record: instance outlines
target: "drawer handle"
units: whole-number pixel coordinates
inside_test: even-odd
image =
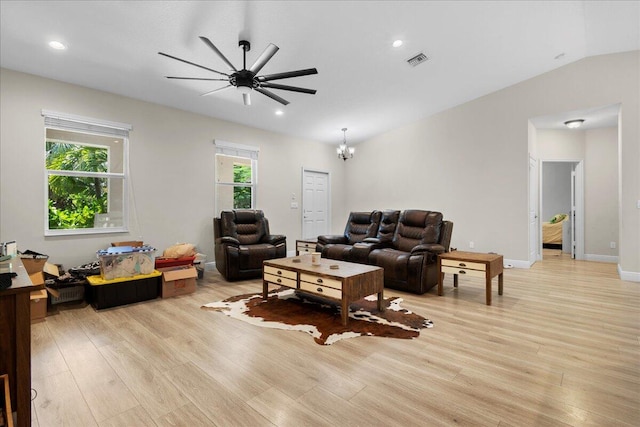
[[[322,284],[323,282],[324,281],[320,278],[318,278],[317,281],[317,283]]]
[[[280,278],[278,278],[277,281],[279,283],[281,283],[282,282]]]
[[[462,267],[466,267],[466,264],[464,263],[459,263],[459,266]]]
[[[466,271],[465,270],[461,270],[460,269],[459,274],[466,274]]]
[[[277,272],[278,275],[282,275],[282,273],[279,269]]]
[[[320,287],[318,287],[317,290],[317,292],[322,293],[323,291],[324,290]]]

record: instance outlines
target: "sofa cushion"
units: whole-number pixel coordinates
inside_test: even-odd
[[[355,243],[360,242],[366,238],[371,237],[375,237],[378,231],[381,213],[377,210],[372,212],[351,212],[345,228],[344,236],[347,238],[347,242],[351,245]]]
[[[406,210],[401,213],[394,237],[392,243],[393,248],[405,252],[410,252],[412,248],[418,245],[423,244],[438,243],[440,236],[440,231],[442,224],[442,213],[429,211],[415,210]]]

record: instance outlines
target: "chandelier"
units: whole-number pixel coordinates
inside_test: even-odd
[[[347,128],[342,128],[342,130],[344,134],[343,143],[338,146],[336,150],[337,152],[338,158],[342,159],[344,162],[345,160],[353,158],[354,152],[355,152],[355,148],[351,147],[348,146],[346,140],[346,134]]]

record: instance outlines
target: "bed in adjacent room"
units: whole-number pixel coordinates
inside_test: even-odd
[[[557,249],[566,249],[570,247],[568,242],[570,233],[569,226],[569,216],[566,214],[556,214],[547,222],[543,222],[542,227],[542,240],[544,248]]]

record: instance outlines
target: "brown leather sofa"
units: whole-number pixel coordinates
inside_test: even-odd
[[[382,211],[378,231],[375,237],[367,237],[349,247],[345,244],[338,251],[326,246],[321,248],[322,256],[326,258],[375,265],[384,268],[385,287],[421,294],[426,292],[437,284],[437,254],[449,251],[453,222],[443,220],[442,213],[423,210],[407,210],[403,211]],[[320,236],[318,240],[320,247]]]
[[[230,211],[222,211],[219,218],[214,218],[215,260],[217,269],[226,280],[231,281],[262,277],[262,265],[264,260],[286,257],[286,237],[282,235],[271,235],[268,221],[261,210],[234,210]]]

